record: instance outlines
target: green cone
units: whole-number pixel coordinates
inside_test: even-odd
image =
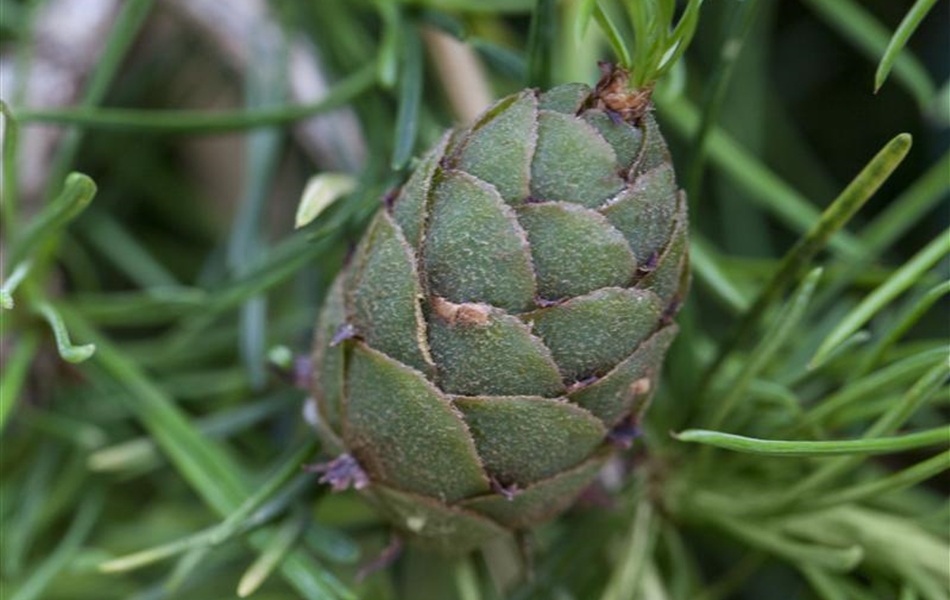
[[[635,419],[655,389],[663,357],[677,330],[672,320],[688,287],[686,201],[677,187],[665,144],[649,111],[631,115],[612,112],[589,87],[575,83],[542,94],[529,89],[495,103],[471,128],[449,132],[418,166],[393,203],[377,215],[348,266],[330,292],[316,331],[313,390],[321,435],[327,447],[343,456],[324,466],[324,479],[338,487],[354,483],[408,536],[447,551],[463,552],[506,532],[525,529],[564,510],[594,478],[618,441],[635,429]]]

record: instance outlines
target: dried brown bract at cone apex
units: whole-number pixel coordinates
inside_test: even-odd
[[[619,116],[622,121],[638,125],[642,119],[652,106],[651,101],[653,90],[653,84],[637,89],[630,89],[629,71],[615,64],[607,62],[598,63],[601,73],[601,77],[594,89],[591,100],[594,107],[606,110]]]

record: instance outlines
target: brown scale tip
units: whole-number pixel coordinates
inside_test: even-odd
[[[642,396],[649,393],[652,385],[651,380],[647,377],[643,377],[633,382],[630,386],[630,390],[633,396],[636,397]]]
[[[489,322],[490,310],[488,305],[477,303],[465,303],[457,304],[438,296],[434,296],[432,300],[432,305],[434,310],[437,315],[451,326],[458,324],[465,326],[486,326]]]
[[[598,65],[602,74],[592,94],[591,99],[594,107],[604,110],[614,119],[618,119],[637,125],[651,108],[652,85],[637,89],[629,89],[629,74],[627,70],[617,65],[607,62],[600,62]]]

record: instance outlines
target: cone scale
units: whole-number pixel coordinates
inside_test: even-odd
[[[617,445],[612,440],[632,427],[657,386],[662,360],[677,330],[673,320],[688,287],[686,199],[678,189],[664,140],[648,110],[617,110],[617,98],[603,82],[595,89],[575,83],[542,93],[529,89],[498,101],[469,128],[450,131],[420,162],[395,198],[374,219],[352,259],[332,287],[316,328],[312,392],[319,418],[317,428],[328,450],[347,457],[364,493],[405,536],[444,551],[462,552],[505,533],[527,529],[563,511],[593,479]]]

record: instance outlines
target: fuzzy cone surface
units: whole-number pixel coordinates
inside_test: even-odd
[[[604,110],[590,87],[574,83],[542,93],[528,89],[497,102],[469,128],[450,131],[421,161],[394,199],[374,219],[352,259],[330,290],[316,330],[313,387],[319,433],[329,449],[347,456],[322,478],[337,485],[350,477],[395,526],[410,537],[451,553],[472,549],[497,536],[530,527],[563,511],[595,477],[615,446],[611,439],[630,431],[656,386],[663,357],[677,330],[672,320],[688,287],[686,199],[677,187],[666,146],[650,113],[631,124]]]

